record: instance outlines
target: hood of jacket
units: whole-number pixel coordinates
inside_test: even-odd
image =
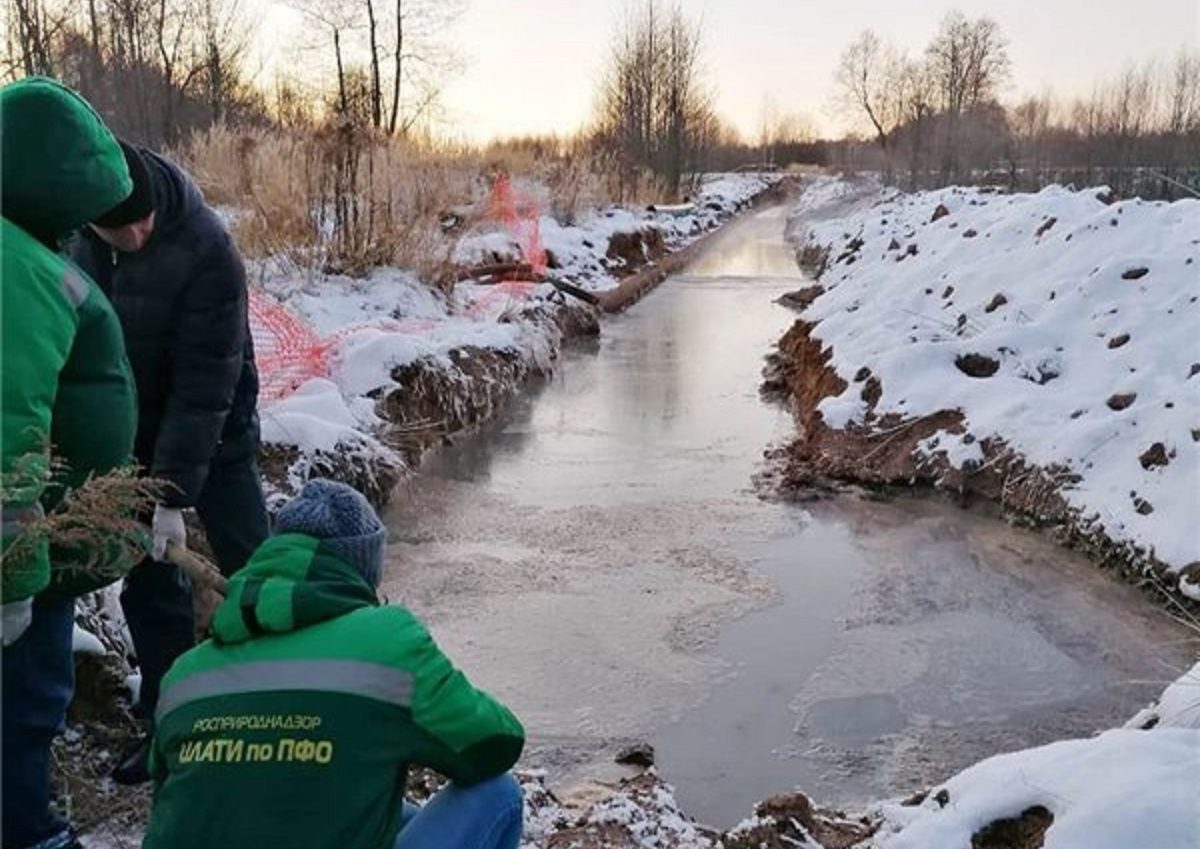
[[[186,173],[170,160],[158,154],[143,148],[139,148],[150,176],[154,201],[155,217],[154,234],[165,236],[186,222],[193,213],[204,206],[203,196],[197,185]]]
[[[0,179],[0,211],[7,218],[51,248],[73,230],[94,219],[126,199],[133,187],[120,145],[91,106],[77,93],[53,80],[41,77],[31,77],[0,88],[0,123],[3,151]]]
[[[269,539],[254,554],[248,564],[231,578],[227,597],[214,614],[210,634],[216,642],[227,644],[241,643],[261,635],[287,633],[344,615],[358,609],[379,604],[375,593],[353,567],[330,554],[319,539],[301,534],[282,534]]]

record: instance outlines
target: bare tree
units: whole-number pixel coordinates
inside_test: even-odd
[[[63,24],[63,17],[44,0],[9,0],[8,5],[10,51],[14,46],[19,56],[19,67],[26,75],[55,73],[52,55],[53,40]]]
[[[1030,177],[1033,185],[1041,184],[1047,163],[1047,147],[1050,135],[1053,104],[1049,94],[1025,98],[1010,110],[1010,130],[1009,155],[1010,185],[1016,189],[1021,183],[1020,171],[1025,170]]]
[[[639,190],[643,173],[650,173],[664,191],[678,195],[685,175],[696,168],[708,139],[717,131],[709,94],[703,85],[701,75],[701,27],[675,6],[663,12],[654,0],[648,0],[642,7],[631,12],[615,38],[606,74],[600,85],[594,140],[615,159],[619,170],[619,192],[623,195]]]
[[[926,52],[930,70],[938,87],[941,100],[940,107],[948,113],[956,115],[970,107],[995,98],[1009,73],[1010,63],[1007,53],[1007,43],[996,22],[986,17],[971,21],[955,10],[946,16]]]
[[[835,76],[841,108],[848,113],[861,114],[869,124],[886,159],[888,155],[891,136],[903,119],[903,60],[894,49],[884,43],[873,30],[866,29],[843,53]]]
[[[382,99],[382,88],[380,66],[379,24],[375,11],[375,0],[364,0],[365,4],[368,26],[368,39],[371,77],[370,96],[371,121],[373,127],[377,129],[381,128],[383,122]]]
[[[964,113],[995,100],[1001,86],[1007,79],[1010,63],[1007,53],[1007,43],[995,21],[985,17],[970,21],[961,12],[953,11],[944,18],[939,30],[926,50],[927,67],[937,91],[945,127],[942,162],[943,179],[955,179],[961,172],[961,126]]]
[[[350,109],[350,93],[347,81],[349,66],[347,55],[350,48],[350,35],[362,26],[361,14],[362,9],[357,0],[290,0],[292,6],[322,28],[332,47],[335,66],[336,93],[335,108],[339,114],[347,114]]]
[[[784,148],[811,143],[816,135],[812,122],[801,113],[781,111],[773,97],[769,93],[764,95],[760,116],[760,122],[757,142],[760,153],[759,157],[760,163],[775,165]]]
[[[1166,86],[1167,96],[1167,112],[1166,129],[1170,133],[1182,136],[1200,131],[1200,53],[1191,53],[1182,49],[1171,66]]]
[[[256,99],[244,79],[244,50],[250,39],[250,26],[239,16],[237,0],[7,0],[4,68],[10,76],[50,72],[81,92],[98,109],[115,132],[150,145],[172,144],[192,129],[221,119],[231,105],[241,108]]]
[[[230,105],[242,99],[240,89],[243,82],[237,70],[242,64],[249,45],[240,12],[239,0],[204,0],[200,26],[204,48],[203,74],[207,99],[213,122],[225,121]]]
[[[392,29],[394,50],[391,61],[392,101],[387,122],[389,134],[407,135],[420,125],[435,119],[446,79],[461,68],[463,60],[447,36],[451,26],[464,13],[466,0],[396,0],[394,17],[389,23]]]

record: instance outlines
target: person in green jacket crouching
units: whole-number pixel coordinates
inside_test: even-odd
[[[383,569],[385,530],[367,500],[352,488],[329,480],[312,480],[278,514],[275,533],[230,581],[228,596],[214,614],[209,639],[179,657],[162,680],[150,760],[156,795],[143,846],[147,849],[258,849],[265,846],[325,849],[515,849],[520,841],[523,811],[520,788],[509,772],[525,745],[522,725],[502,704],[470,684],[448,661],[423,625],[404,607],[380,604],[376,594]],[[409,764],[430,767],[451,781],[421,809],[403,801]]]

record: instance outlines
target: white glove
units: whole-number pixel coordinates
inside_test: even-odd
[[[158,505],[155,510],[152,522],[153,543],[151,556],[156,561],[164,561],[169,543],[174,543],[181,548],[186,548],[186,528],[181,510]]]
[[[0,623],[3,646],[8,646],[17,641],[31,624],[32,618],[32,598],[27,598],[22,600],[5,604],[0,607],[0,614],[2,614],[2,623]]]

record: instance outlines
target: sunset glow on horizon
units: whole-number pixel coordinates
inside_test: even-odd
[[[1195,0],[1145,0],[1137,4],[1075,0],[967,0],[934,4],[912,0],[845,0],[833,5],[772,0],[683,0],[681,6],[704,28],[705,83],[713,93],[718,112],[747,136],[755,135],[768,96],[776,112],[802,115],[823,135],[842,133],[848,126],[832,107],[833,73],[843,48],[868,26],[886,40],[913,55],[920,54],[944,15],[954,8],[971,17],[986,15],[997,21],[1008,39],[1013,72],[1003,94],[1009,100],[1050,91],[1062,99],[1088,94],[1096,84],[1112,78],[1132,62],[1168,61],[1182,48],[1200,46],[1200,3]],[[463,70],[448,77],[444,92],[445,134],[468,141],[532,134],[571,134],[587,124],[615,30],[631,5],[625,0],[471,0],[447,37],[462,58]],[[304,33],[304,17],[277,0],[251,0],[251,13],[259,17],[263,74],[297,66],[288,49]]]

